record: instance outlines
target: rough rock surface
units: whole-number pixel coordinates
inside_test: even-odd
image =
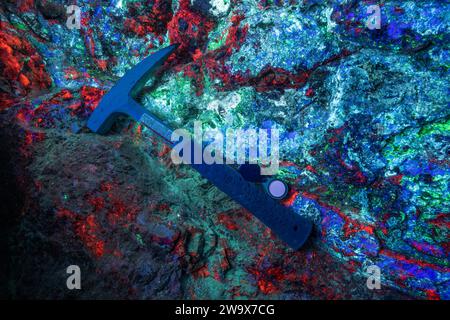
[[[381,8],[381,30],[369,30],[367,7],[376,1],[254,1],[159,0],[139,1],[116,0],[107,2],[77,1],[82,13],[81,30],[68,30],[63,1],[3,1],[0,6],[0,109],[2,209],[1,241],[2,245],[1,296],[19,298],[109,298],[134,299],[214,298],[329,299],[450,298],[449,195],[449,148],[450,112],[448,94],[448,49],[449,3],[442,1],[386,1]],[[278,177],[290,183],[290,194],[284,204],[314,221],[315,231],[306,247],[295,253],[273,236],[267,228],[188,167],[172,165],[168,149],[144,127],[122,118],[107,136],[90,133],[85,122],[104,94],[125,71],[149,54],[171,43],[181,43],[177,51],[165,64],[158,80],[149,84],[140,97],[144,105],[175,127],[189,127],[200,119],[206,127],[227,128],[231,127],[280,128],[282,164]],[[66,290],[66,268],[75,263],[82,269],[82,291]],[[366,288],[367,266],[380,266],[383,286],[379,291]]]

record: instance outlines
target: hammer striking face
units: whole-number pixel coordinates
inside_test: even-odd
[[[312,229],[312,223],[299,215],[289,208],[285,207],[268,195],[261,186],[256,183],[248,181],[235,169],[225,164],[202,164],[190,165],[195,169],[205,178],[249,211],[272,230],[282,240],[295,250],[300,248],[306,241]],[[100,134],[104,134],[110,129],[118,115],[126,115],[141,123],[163,138],[170,147],[174,144],[171,139],[173,131],[152,114],[135,100],[136,94],[141,90],[152,75],[178,46],[171,45],[149,56],[126,73],[108,93],[104,95],[101,101],[88,120],[87,126],[93,131]]]

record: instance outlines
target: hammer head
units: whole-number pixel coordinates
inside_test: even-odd
[[[157,69],[161,66],[171,53],[175,51],[178,46],[177,44],[173,44],[154,53],[126,72],[126,73],[102,98],[99,104],[90,117],[87,123],[88,128],[97,133],[102,134],[106,133],[111,127],[118,115],[127,115],[138,121],[146,109],[139,105],[135,99],[136,95],[144,86]]]

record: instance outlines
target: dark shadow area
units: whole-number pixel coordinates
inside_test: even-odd
[[[1,217],[0,230],[0,298],[5,299],[11,298],[11,258],[13,255],[11,243],[18,226],[20,215],[24,205],[25,197],[19,185],[16,175],[16,166],[18,145],[17,140],[13,139],[11,133],[12,129],[6,127],[0,122],[0,213]]]

